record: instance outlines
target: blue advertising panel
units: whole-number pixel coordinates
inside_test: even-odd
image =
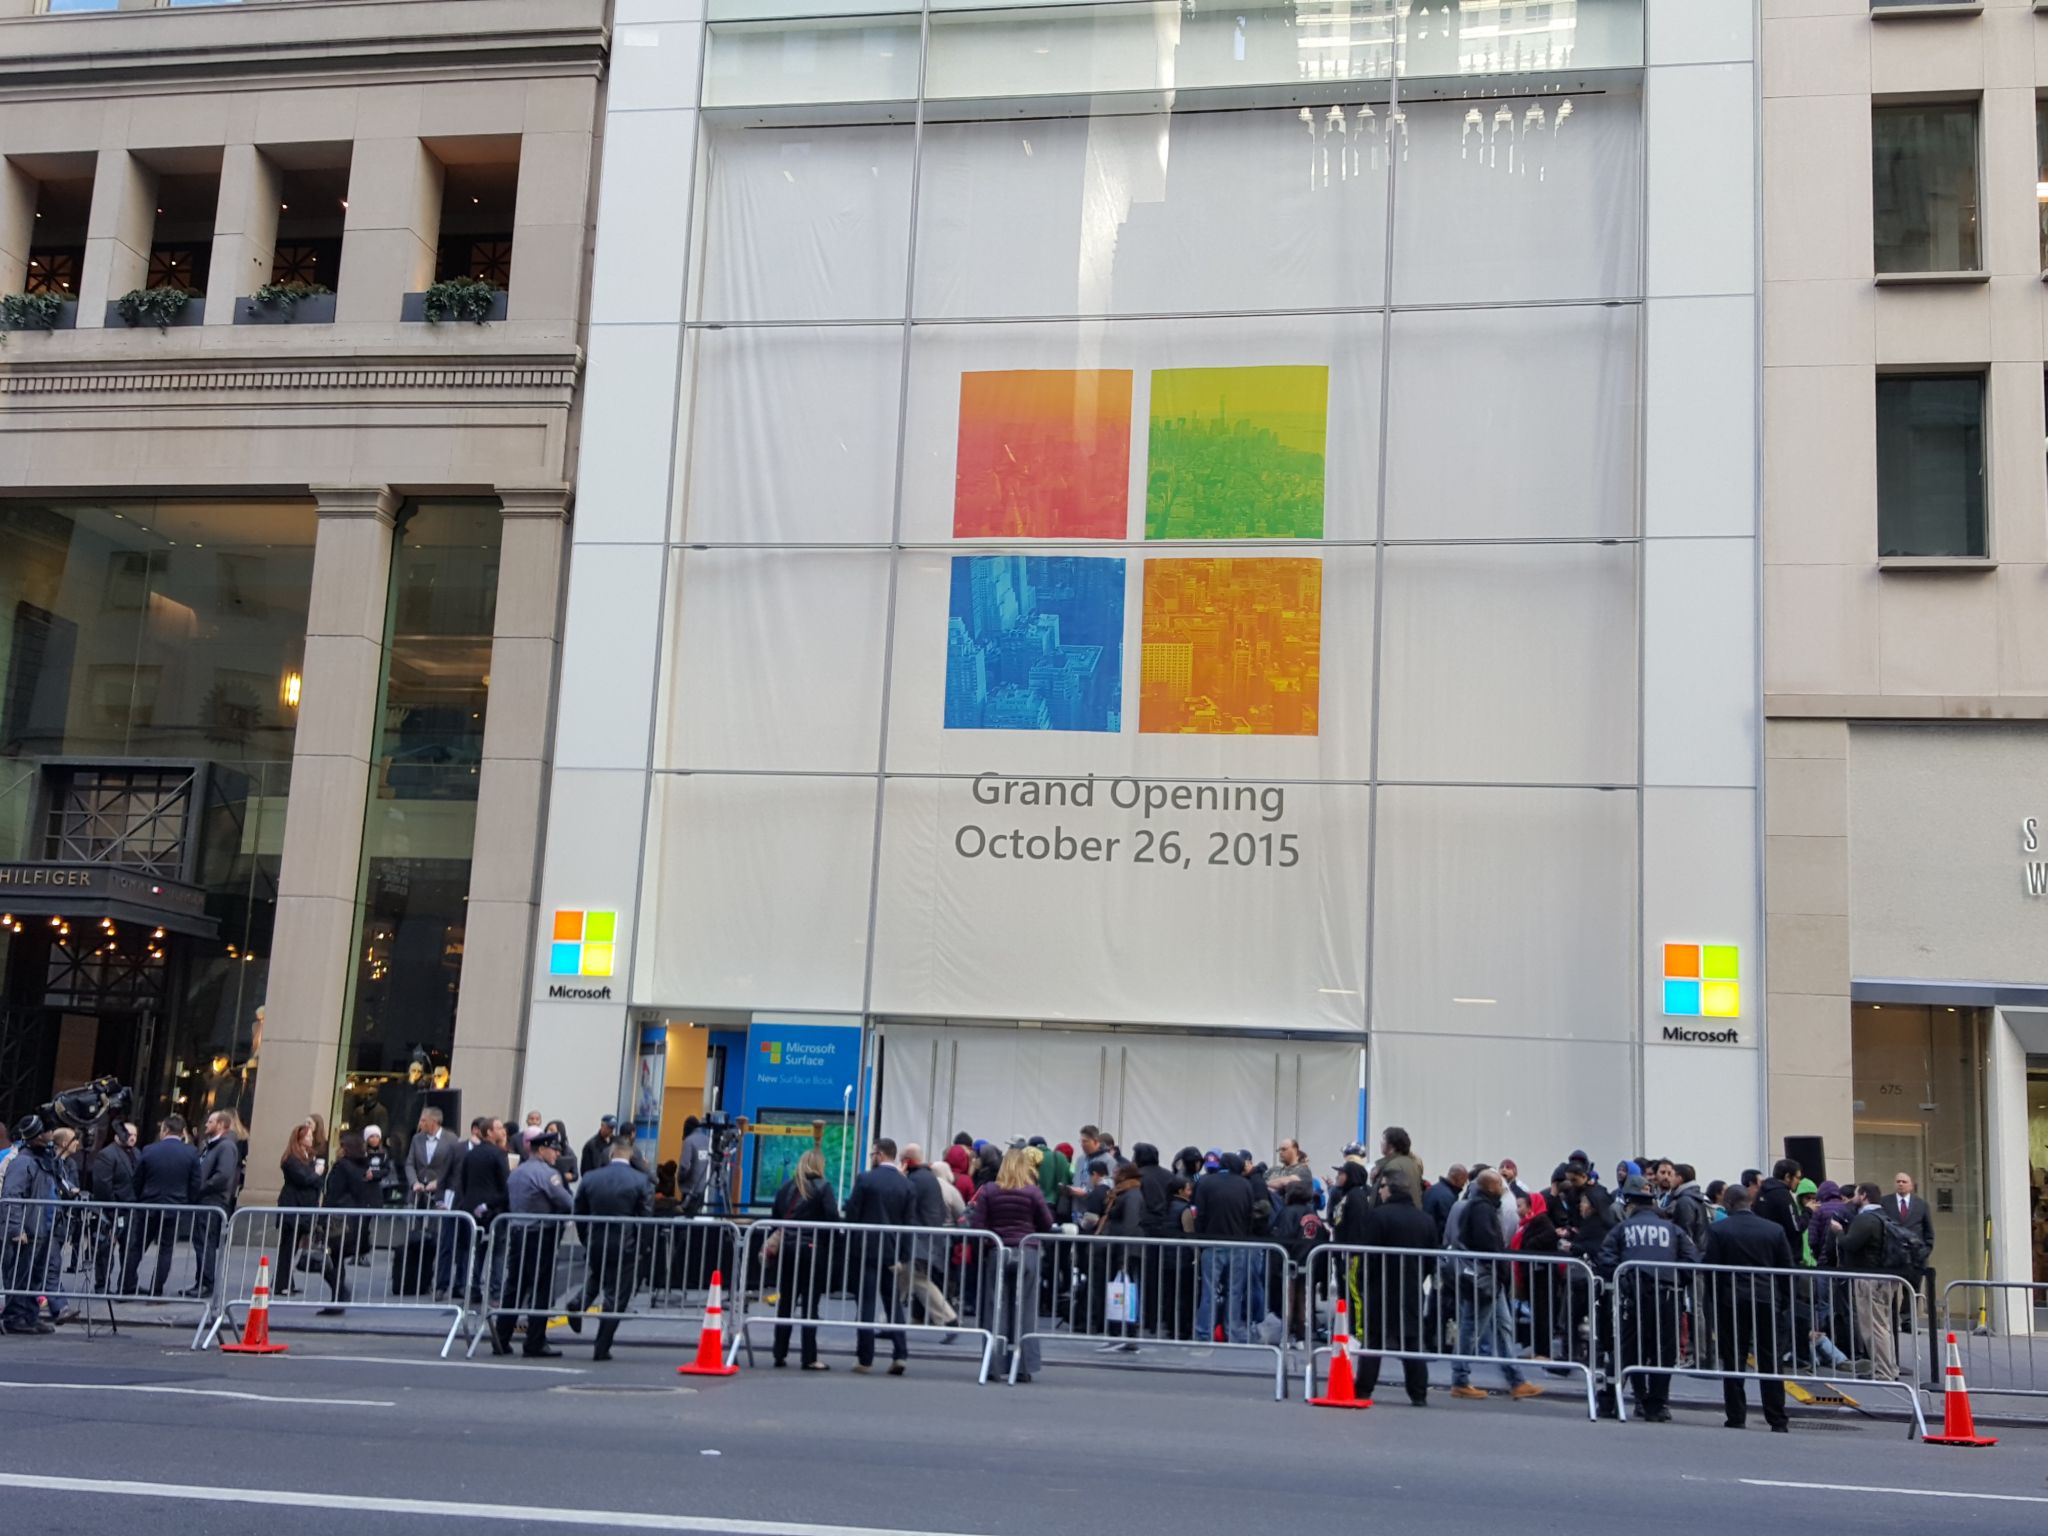
[[[828,1178],[843,1189],[846,1173],[842,1159],[849,1154],[845,1128],[858,1075],[861,1052],[861,1029],[856,1025],[755,1023],[748,1028],[738,1113],[756,1125],[805,1125],[823,1121]],[[749,1204],[768,1204],[812,1139],[801,1136],[749,1137],[742,1186]]]

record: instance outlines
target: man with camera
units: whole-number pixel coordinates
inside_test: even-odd
[[[10,1334],[50,1334],[55,1327],[39,1317],[39,1296],[45,1278],[60,1189],[58,1169],[42,1119],[32,1113],[23,1117],[12,1130],[17,1149],[0,1181],[0,1199],[7,1201],[0,1227],[0,1281],[7,1291],[4,1310],[0,1310],[0,1330]]]

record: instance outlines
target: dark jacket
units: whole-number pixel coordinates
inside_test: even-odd
[[[1474,1192],[1465,1197],[1471,1207],[1460,1226],[1461,1245],[1466,1252],[1489,1254],[1508,1252],[1507,1239],[1501,1228],[1502,1198],[1485,1196]]]
[[[771,1208],[772,1215],[777,1219],[802,1222],[838,1222],[840,1215],[835,1192],[829,1180],[819,1180],[806,1196],[793,1176],[778,1189]],[[806,1243],[813,1241],[816,1234],[805,1234]],[[786,1237],[783,1252],[790,1251]]]
[[[1758,1192],[1755,1208],[1757,1214],[1775,1223],[1786,1235],[1789,1243],[1796,1247],[1799,1241],[1799,1207],[1793,1191],[1785,1181],[1774,1177],[1763,1180]]]
[[[1423,1197],[1422,1208],[1433,1220],[1436,1229],[1437,1243],[1442,1241],[1448,1219],[1452,1209],[1460,1197],[1461,1191],[1451,1185],[1447,1179],[1439,1179],[1431,1185]]]
[[[904,1176],[910,1187],[913,1199],[913,1213],[910,1224],[925,1227],[943,1227],[949,1225],[946,1213],[946,1205],[938,1174],[929,1164],[921,1164],[904,1172]]]
[[[992,1182],[978,1190],[967,1211],[968,1224],[993,1232],[1007,1246],[1017,1246],[1030,1234],[1051,1232],[1054,1223],[1050,1207],[1036,1186],[1010,1190]]]
[[[1376,1204],[1367,1181],[1367,1171],[1360,1165],[1347,1163],[1340,1171],[1337,1185],[1332,1190],[1329,1197],[1333,1225],[1337,1242],[1347,1246],[1367,1246],[1366,1221]],[[1440,1235],[1432,1221],[1430,1247],[1440,1244]],[[1411,1210],[1419,1210],[1406,1202],[1400,1202]]]
[[[92,1196],[97,1201],[108,1203],[129,1203],[135,1200],[137,1168],[135,1151],[110,1142],[93,1157],[90,1170],[90,1184]]]
[[[1225,1240],[1248,1240],[1254,1235],[1256,1198],[1252,1185],[1240,1174],[1224,1169],[1202,1175],[1194,1187],[1195,1230],[1198,1235]]]
[[[198,1203],[200,1188],[200,1154],[181,1138],[162,1138],[139,1153],[134,1196],[139,1204],[189,1205]]]
[[[322,1176],[316,1172],[312,1162],[288,1156],[281,1161],[283,1185],[278,1198],[279,1207],[295,1209],[320,1206],[323,1190]]]
[[[237,1144],[231,1136],[222,1135],[209,1142],[201,1153],[199,1202],[225,1210],[232,1208],[239,1183],[240,1162]]]
[[[1371,1325],[1375,1335],[1397,1316],[1411,1329],[1419,1322],[1424,1300],[1425,1279],[1436,1272],[1436,1260],[1375,1253],[1367,1257],[1358,1326]],[[1354,1236],[1339,1239],[1376,1249],[1435,1251],[1440,1245],[1436,1222],[1428,1213],[1405,1200],[1374,1202],[1364,1189],[1347,1202],[1347,1211],[1356,1206],[1362,1215],[1353,1225]]]
[[[383,1205],[382,1193],[367,1159],[341,1158],[330,1167],[326,1179],[324,1204],[330,1209],[345,1210],[375,1209]]]
[[[1665,1214],[1685,1233],[1697,1249],[1702,1247],[1708,1234],[1708,1229],[1715,1224],[1703,1194],[1696,1182],[1686,1182],[1671,1194],[1664,1208]]]
[[[616,1217],[652,1217],[654,1185],[647,1174],[632,1165],[631,1161],[607,1159],[604,1163],[585,1172],[576,1183],[573,1206],[577,1215]]]
[[[1142,1235],[1157,1238],[1176,1238],[1182,1236],[1174,1209],[1173,1192],[1176,1176],[1159,1164],[1157,1151],[1149,1144],[1140,1143],[1134,1149],[1134,1157],[1138,1168],[1143,1206]]]
[[[1899,1215],[1899,1195],[1895,1193],[1884,1196],[1879,1205],[1889,1218],[1920,1238],[1930,1259],[1934,1251],[1935,1235],[1931,1208],[1925,1199],[1915,1194],[1904,1218]]]
[[[1612,1278],[1622,1263],[1632,1261],[1697,1264],[1701,1256],[1684,1231],[1650,1205],[1638,1205],[1607,1234],[1595,1262],[1601,1276]],[[1675,1274],[1662,1271],[1648,1272],[1655,1281],[1675,1281]]]
[[[1141,1170],[1138,1182],[1132,1182],[1126,1177],[1114,1191],[1106,1213],[1097,1230],[1099,1235],[1110,1237],[1133,1238],[1150,1235],[1146,1223],[1146,1204]]]
[[[876,1226],[916,1226],[917,1198],[912,1185],[899,1167],[884,1165],[868,1169],[856,1178],[850,1191],[844,1217],[848,1223]]]
[[[1750,1211],[1734,1212],[1710,1226],[1704,1245],[1704,1263],[1746,1269],[1791,1269],[1795,1267],[1794,1250],[1777,1224]],[[1733,1297],[1741,1285],[1747,1294],[1746,1277],[1713,1277],[1717,1294]]]
[[[509,1183],[510,1169],[507,1151],[487,1141],[467,1148],[456,1164],[451,1187],[456,1195],[452,1209],[469,1212],[483,1225],[510,1208]]]
[[[1883,1265],[1885,1216],[1879,1206],[1864,1206],[1856,1211],[1839,1240],[1837,1250],[1842,1270],[1869,1274],[1887,1273]]]

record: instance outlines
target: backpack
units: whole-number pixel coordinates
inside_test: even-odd
[[[1928,1254],[1927,1246],[1917,1233],[1910,1232],[1888,1214],[1879,1209],[1878,1215],[1882,1226],[1882,1243],[1880,1265],[1884,1271],[1915,1281],[1925,1265]]]

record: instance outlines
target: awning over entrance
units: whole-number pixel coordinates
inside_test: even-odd
[[[204,939],[217,936],[217,924],[204,913],[204,892],[197,887],[116,866],[101,864],[33,862],[0,864],[0,910],[21,917],[63,917],[69,921],[105,919],[159,928]]]

